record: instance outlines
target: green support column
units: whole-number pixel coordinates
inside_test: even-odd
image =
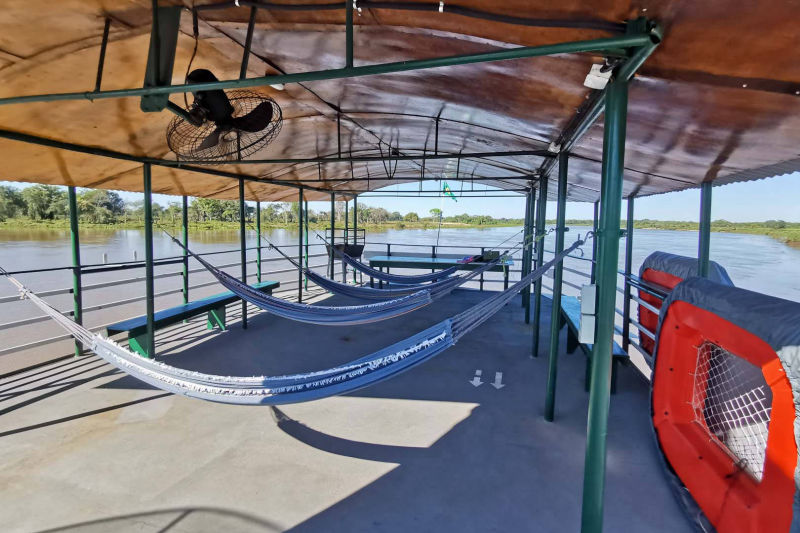
[[[261,224],[261,212],[260,201],[256,201],[256,220],[257,244],[256,249],[257,255],[256,259],[257,271],[257,281],[260,283],[262,280],[262,247],[261,243],[262,239]]]
[[[307,269],[309,266],[309,211],[308,202],[309,201],[305,200],[304,205],[304,211],[305,245],[304,264]],[[304,274],[304,287],[307,292],[308,289],[308,276]]]
[[[353,2],[349,0],[346,0],[345,4],[346,12],[346,68],[353,68],[353,58],[354,54],[353,51],[354,47],[353,42],[354,41],[353,34]]]
[[[247,272],[246,259],[247,255],[246,244],[245,218],[246,214],[245,207],[245,201],[244,180],[239,178],[239,208],[240,230],[240,247],[241,275],[243,283],[247,283]],[[243,329],[247,329],[247,302],[242,299],[242,325]]]
[[[76,190],[74,186],[68,187],[69,208],[70,230],[73,273],[73,318],[76,323],[82,324],[82,290],[81,267],[80,251],[78,213],[76,194]],[[78,356],[82,354],[83,348],[81,344],[75,341],[75,355]]]
[[[590,283],[594,284],[596,280],[596,271],[597,249],[598,238],[592,238],[592,253],[591,260],[592,258],[590,277]],[[595,235],[597,232],[598,226],[599,206],[599,202],[594,202],[593,217],[593,223],[592,230]]]
[[[303,214],[304,192],[302,186],[298,190],[298,260],[297,258],[298,264],[303,265],[303,256],[304,218]],[[298,302],[302,302],[303,296],[303,271],[298,268]]]
[[[357,245],[358,243],[358,203],[357,196],[354,196],[353,201],[353,232],[354,236],[353,243]],[[356,277],[357,275],[356,269],[353,269],[353,279],[354,285],[357,281]]]
[[[527,274],[527,267],[528,247],[530,239],[529,230],[529,212],[531,197],[529,191],[525,196],[525,203],[522,246],[521,271],[521,278],[524,278]],[[521,304],[523,308],[525,308],[527,314],[527,300],[526,295],[529,287],[525,287],[522,292]]]
[[[634,220],[634,197],[632,196],[627,199],[626,233],[625,263],[624,270],[625,274],[624,285],[623,317],[622,336],[622,349],[627,352],[630,342],[630,321],[631,299],[631,287],[629,279],[631,275],[632,267],[633,232]]]
[[[534,224],[536,200],[536,189],[531,189],[527,216],[529,228],[528,233],[529,237],[528,246],[528,253],[526,261],[526,272],[529,274],[532,270],[533,256],[536,243],[536,234]],[[525,323],[530,324],[530,315],[532,300],[531,301],[532,293],[531,286],[528,285],[524,294],[525,306]]]
[[[554,421],[555,398],[559,343],[559,336],[561,320],[560,314],[563,272],[563,262],[559,262],[554,267],[554,272],[550,332],[548,367],[548,378],[546,391],[545,412],[545,420]],[[555,253],[560,254],[564,248],[565,214],[567,191],[568,167],[568,152],[561,151],[558,157],[559,172],[558,185]]]
[[[591,362],[591,382],[589,400],[582,512],[582,533],[599,533],[602,528],[606,458],[606,448],[613,343],[620,230],[628,89],[627,82],[615,79],[607,87],[607,104],[604,119],[604,134],[600,212],[598,239],[596,330]]]
[[[708,181],[701,184],[701,203],[699,232],[698,255],[698,275],[701,277],[708,277],[710,257],[710,242],[711,220],[712,188],[712,182]]]
[[[186,305],[189,301],[189,291],[188,246],[188,198],[184,195],[182,198],[182,238],[184,249],[183,248],[182,280],[183,284],[182,288],[183,302]]]
[[[334,256],[333,247],[335,243],[335,193],[331,193],[330,228],[331,226],[330,245],[331,249],[329,253],[330,270],[329,275],[330,279],[334,279],[335,274],[334,269]]]
[[[534,289],[534,301],[533,328],[532,357],[538,357],[540,332],[541,305],[542,279],[540,278],[535,282]],[[536,218],[534,235],[539,236],[544,235],[546,219],[546,209],[548,181],[546,177],[541,177],[539,184],[539,197],[536,209]],[[543,237],[535,241],[536,260],[535,264],[537,268],[544,263],[544,239]]]
[[[349,232],[349,205],[347,200],[345,200],[344,219],[344,241],[345,247],[349,242],[350,235]],[[347,265],[343,260],[342,262],[342,282],[345,283],[347,282],[347,274],[348,270]]]
[[[145,162],[143,169],[144,217],[145,249],[145,282],[146,304],[146,331],[145,346],[141,346],[147,354],[146,357],[153,357],[155,354],[154,331],[154,285],[153,240],[152,195],[152,186],[151,165]]]

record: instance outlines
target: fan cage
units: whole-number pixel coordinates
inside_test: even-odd
[[[257,132],[250,132],[231,130],[223,134],[219,143],[211,148],[200,148],[201,143],[218,127],[212,122],[206,121],[200,126],[196,126],[179,116],[173,118],[167,128],[166,134],[168,147],[176,154],[178,160],[189,161],[233,161],[245,159],[258,151],[271,142],[280,132],[282,125],[282,112],[280,106],[272,99],[257,92],[244,90],[233,90],[225,93],[234,109],[233,118],[245,116],[261,104],[267,102],[272,106],[272,119],[267,127]]]
[[[705,428],[711,438],[736,460],[738,465],[759,483],[763,477],[772,402],[772,390],[767,384],[760,369],[742,358],[710,342],[703,342],[698,348],[697,366],[695,371],[692,402],[697,422]]]

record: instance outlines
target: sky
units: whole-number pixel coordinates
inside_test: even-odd
[[[734,222],[777,220],[800,222],[800,172],[787,175],[749,182],[714,187],[712,195],[712,220],[723,219]],[[486,190],[487,197],[459,197],[457,201],[448,198],[392,197],[388,194],[365,194],[359,197],[359,204],[380,207],[403,214],[413,211],[422,216],[428,216],[431,209],[441,208],[445,216],[467,213],[471,215],[489,215],[496,218],[523,218],[524,200],[523,196],[511,197],[490,197],[491,194],[504,194],[500,191]],[[699,221],[700,193],[699,188],[636,199],[634,219]],[[591,219],[593,210],[592,203],[567,203],[566,217],[574,219]],[[180,199],[171,196],[155,195],[153,200],[165,206]],[[309,202],[310,208],[318,211],[331,209],[329,202]],[[403,190],[407,191],[416,188],[415,184],[409,183],[382,189],[386,191]],[[139,193],[119,192],[125,201],[135,201],[142,198]],[[548,202],[548,218],[554,218],[556,211],[555,202]],[[427,182],[425,190],[438,191],[441,185],[436,182]],[[451,188],[459,196],[460,184],[452,181]],[[28,184],[6,182],[5,184],[24,189]],[[476,184],[475,191],[487,189]]]

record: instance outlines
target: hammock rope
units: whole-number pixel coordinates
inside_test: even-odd
[[[239,405],[273,405],[309,401],[350,392],[388,379],[430,359],[456,343],[461,338],[487,320],[525,287],[542,276],[549,269],[586,241],[578,239],[574,244],[517,282],[508,289],[477,304],[460,313],[397,343],[347,364],[319,371],[271,377],[267,376],[246,377],[215,375],[177,368],[155,360],[143,358],[113,341],[91,331],[69,319],[47,303],[0,267],[0,271],[19,291],[21,298],[28,299],[54,320],[86,347],[117,368],[151,385],[166,391],[194,398]]]

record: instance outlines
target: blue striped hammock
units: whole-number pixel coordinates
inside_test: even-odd
[[[172,393],[205,400],[240,405],[275,405],[309,401],[351,392],[393,377],[430,359],[456,343],[461,338],[490,318],[526,286],[542,277],[545,272],[584,242],[578,239],[573,245],[502,292],[496,294],[462,312],[397,343],[347,364],[319,371],[277,376],[238,377],[209,374],[177,368],[155,360],[143,358],[111,340],[92,332],[63,315],[26,288],[16,279],[7,275],[7,279],[18,288],[21,297],[29,299],[86,347],[117,368],[153,386]]]

